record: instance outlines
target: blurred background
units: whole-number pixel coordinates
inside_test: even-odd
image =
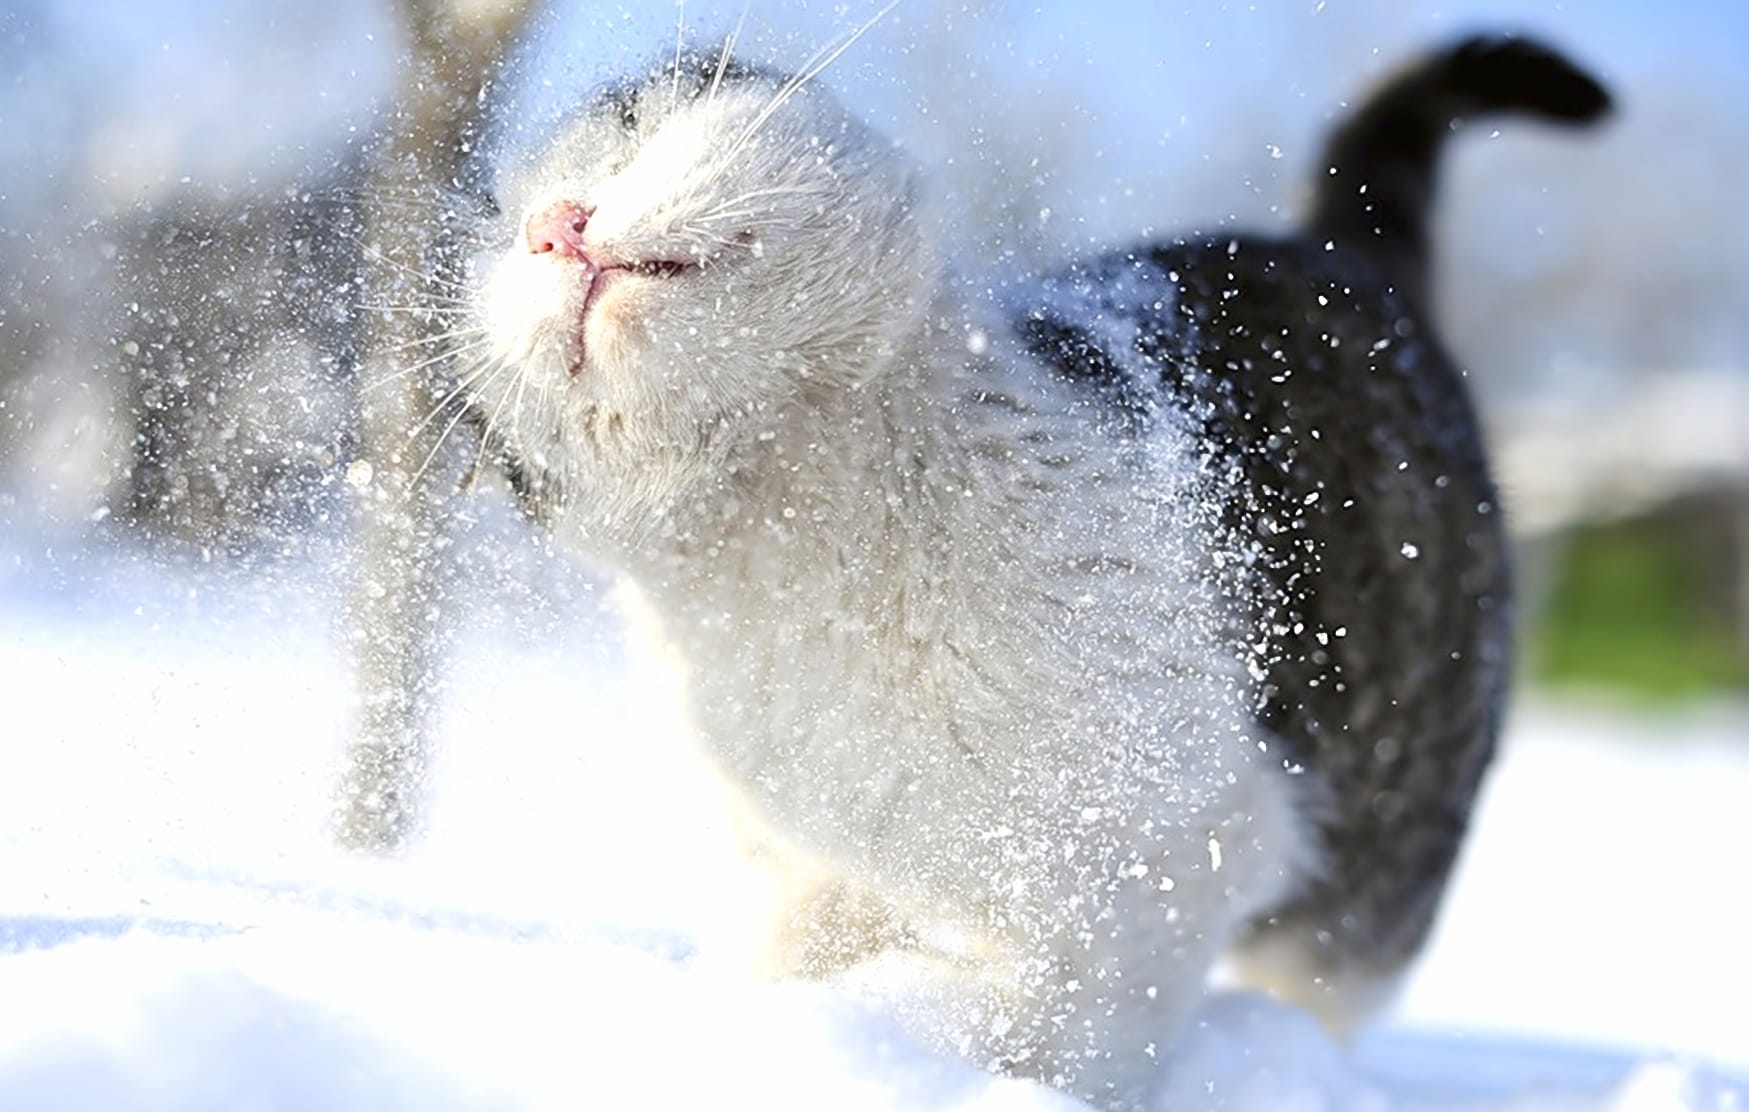
[[[902,4],[830,72],[833,86],[919,154],[950,198],[961,270],[1007,278],[1053,258],[1146,235],[1290,224],[1326,131],[1351,100],[1415,51],[1480,26],[1543,34],[1597,70],[1619,96],[1620,114],[1602,130],[1575,135],[1505,122],[1464,135],[1451,154],[1438,211],[1439,317],[1478,394],[1525,551],[1530,607],[1526,663],[1534,683],[1657,701],[1745,691],[1749,680],[1749,206],[1741,201],[1749,163],[1749,9],[1728,0],[1669,3],[1287,1],[1262,4],[1111,4],[1075,14],[1004,3]],[[104,533],[120,544],[147,537],[247,550],[293,543],[345,509],[336,481],[355,445],[352,391],[361,319],[353,168],[395,101],[402,45],[388,6],[323,0],[305,4],[8,0],[0,28],[0,529],[80,533],[112,514],[129,527]],[[618,6],[559,2],[543,11],[498,88],[493,160],[501,164],[583,89],[662,52],[682,16],[696,42],[715,44],[740,14],[740,4]],[[866,13],[774,3],[749,5],[745,54],[788,65]]]
[[[1702,811],[1673,843],[1554,835],[1577,873],[1621,867],[1643,881],[1683,854],[1693,859],[1633,898],[1647,934],[1670,939],[1672,919],[1722,931],[1741,916],[1716,901],[1666,905],[1726,882],[1741,836],[1706,785],[1749,750],[1749,49],[1749,6],[1738,1],[1288,0],[1248,3],[1049,5],[911,0],[893,11],[821,79],[917,154],[939,186],[960,271],[974,281],[1008,281],[1045,262],[1142,236],[1292,226],[1327,130],[1376,80],[1421,50],[1480,27],[1541,35],[1596,71],[1618,96],[1618,115],[1594,132],[1558,132],[1508,120],[1466,132],[1449,149],[1437,220],[1438,318],[1479,399],[1523,556],[1525,599],[1522,697],[1507,758],[1531,770],[1497,789],[1519,793],[1489,861],[1515,853],[1505,838],[1550,838],[1541,815],[1591,814],[1599,830],[1634,819],[1634,799],[1601,791],[1577,752],[1609,747],[1622,792],[1649,785]],[[359,442],[359,361],[368,327],[358,168],[401,96],[406,43],[387,2],[0,0],[0,626],[47,613],[73,621],[134,600],[101,585],[118,577],[259,592],[263,582],[304,584],[290,608],[337,609]],[[742,14],[742,3],[625,5],[553,0],[495,82],[484,163],[501,167],[599,79],[672,50],[676,28],[710,51]],[[552,636],[593,588],[562,560],[534,554],[502,497],[487,489],[467,504],[460,542],[482,620]],[[758,0],[747,6],[744,55],[791,67],[876,7]],[[1551,882],[1549,875],[1493,889],[1465,929],[1493,945],[1524,932],[1483,923]],[[1734,1040],[1703,1014],[1682,1046],[1728,1057]],[[1543,738],[1537,757],[1514,756],[1520,735]],[[1654,1040],[1682,1016],[1643,1016]]]

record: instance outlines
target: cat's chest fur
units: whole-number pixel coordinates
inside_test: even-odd
[[[1162,410],[1142,429],[1098,390],[1055,374],[1024,351],[1004,322],[945,302],[929,332],[883,381],[852,392],[827,424],[768,437],[697,501],[674,512],[685,528],[661,530],[621,561],[640,589],[643,631],[663,641],[682,669],[694,722],[709,753],[800,844],[904,888],[933,874],[970,867],[993,830],[1028,827],[1043,836],[1086,808],[1135,806],[1120,769],[1249,764],[1243,721],[1250,681],[1222,577],[1232,558],[1206,453],[1184,420]],[[1178,792],[1187,801],[1205,793],[1197,777],[1185,776]]]

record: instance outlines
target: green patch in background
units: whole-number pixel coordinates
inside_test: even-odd
[[[1741,543],[1735,517],[1744,511],[1730,500],[1708,498],[1662,508],[1644,517],[1580,526],[1563,538],[1554,561],[1549,593],[1530,633],[1526,659],[1533,681],[1551,687],[1601,689],[1635,698],[1662,701],[1749,690],[1749,650],[1740,612]]]

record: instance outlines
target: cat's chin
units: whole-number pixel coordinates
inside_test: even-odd
[[[572,380],[586,380],[614,373],[638,374],[638,369],[647,359],[654,322],[661,309],[650,283],[661,281],[618,270],[606,272],[564,329],[563,362]]]
[[[560,360],[572,379],[598,374],[609,368],[635,366],[648,351],[652,338],[660,329],[663,315],[682,309],[691,284],[699,280],[699,264],[661,260],[637,263],[612,263],[573,280],[569,275],[552,279],[561,284],[570,282],[562,297],[560,315],[545,331],[560,338]]]
[[[508,365],[558,365],[572,382],[598,377],[608,366],[633,359],[636,340],[649,334],[642,317],[653,308],[635,287],[651,281],[621,268],[608,269],[577,283],[514,260],[501,266],[489,282],[488,308],[483,324],[491,353]]]

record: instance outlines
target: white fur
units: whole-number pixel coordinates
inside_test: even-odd
[[[941,277],[913,204],[914,174],[903,156],[808,86],[749,131],[780,90],[777,81],[739,81],[677,106],[661,76],[647,86],[634,135],[606,111],[579,121],[507,192],[508,233],[555,199],[591,205],[590,252],[615,260],[700,258],[704,268],[670,278],[627,276],[597,302],[578,346],[576,264],[513,245],[483,260],[482,322],[493,350],[475,400],[539,487],[549,521],[586,554],[636,582],[648,623],[682,662],[702,751],[747,804],[749,848],[789,872],[769,954],[779,971],[826,975],[893,947],[927,958],[946,987],[927,1023],[978,1061],[1040,1076],[1111,1107],[1130,1106],[1154,1087],[1156,1063],[1216,958],[1245,920],[1281,900],[1311,864],[1287,784],[1250,723],[1251,680],[1227,598],[1230,577],[1198,444],[1168,419],[1143,438],[1118,435],[1099,404],[1033,365]]]

